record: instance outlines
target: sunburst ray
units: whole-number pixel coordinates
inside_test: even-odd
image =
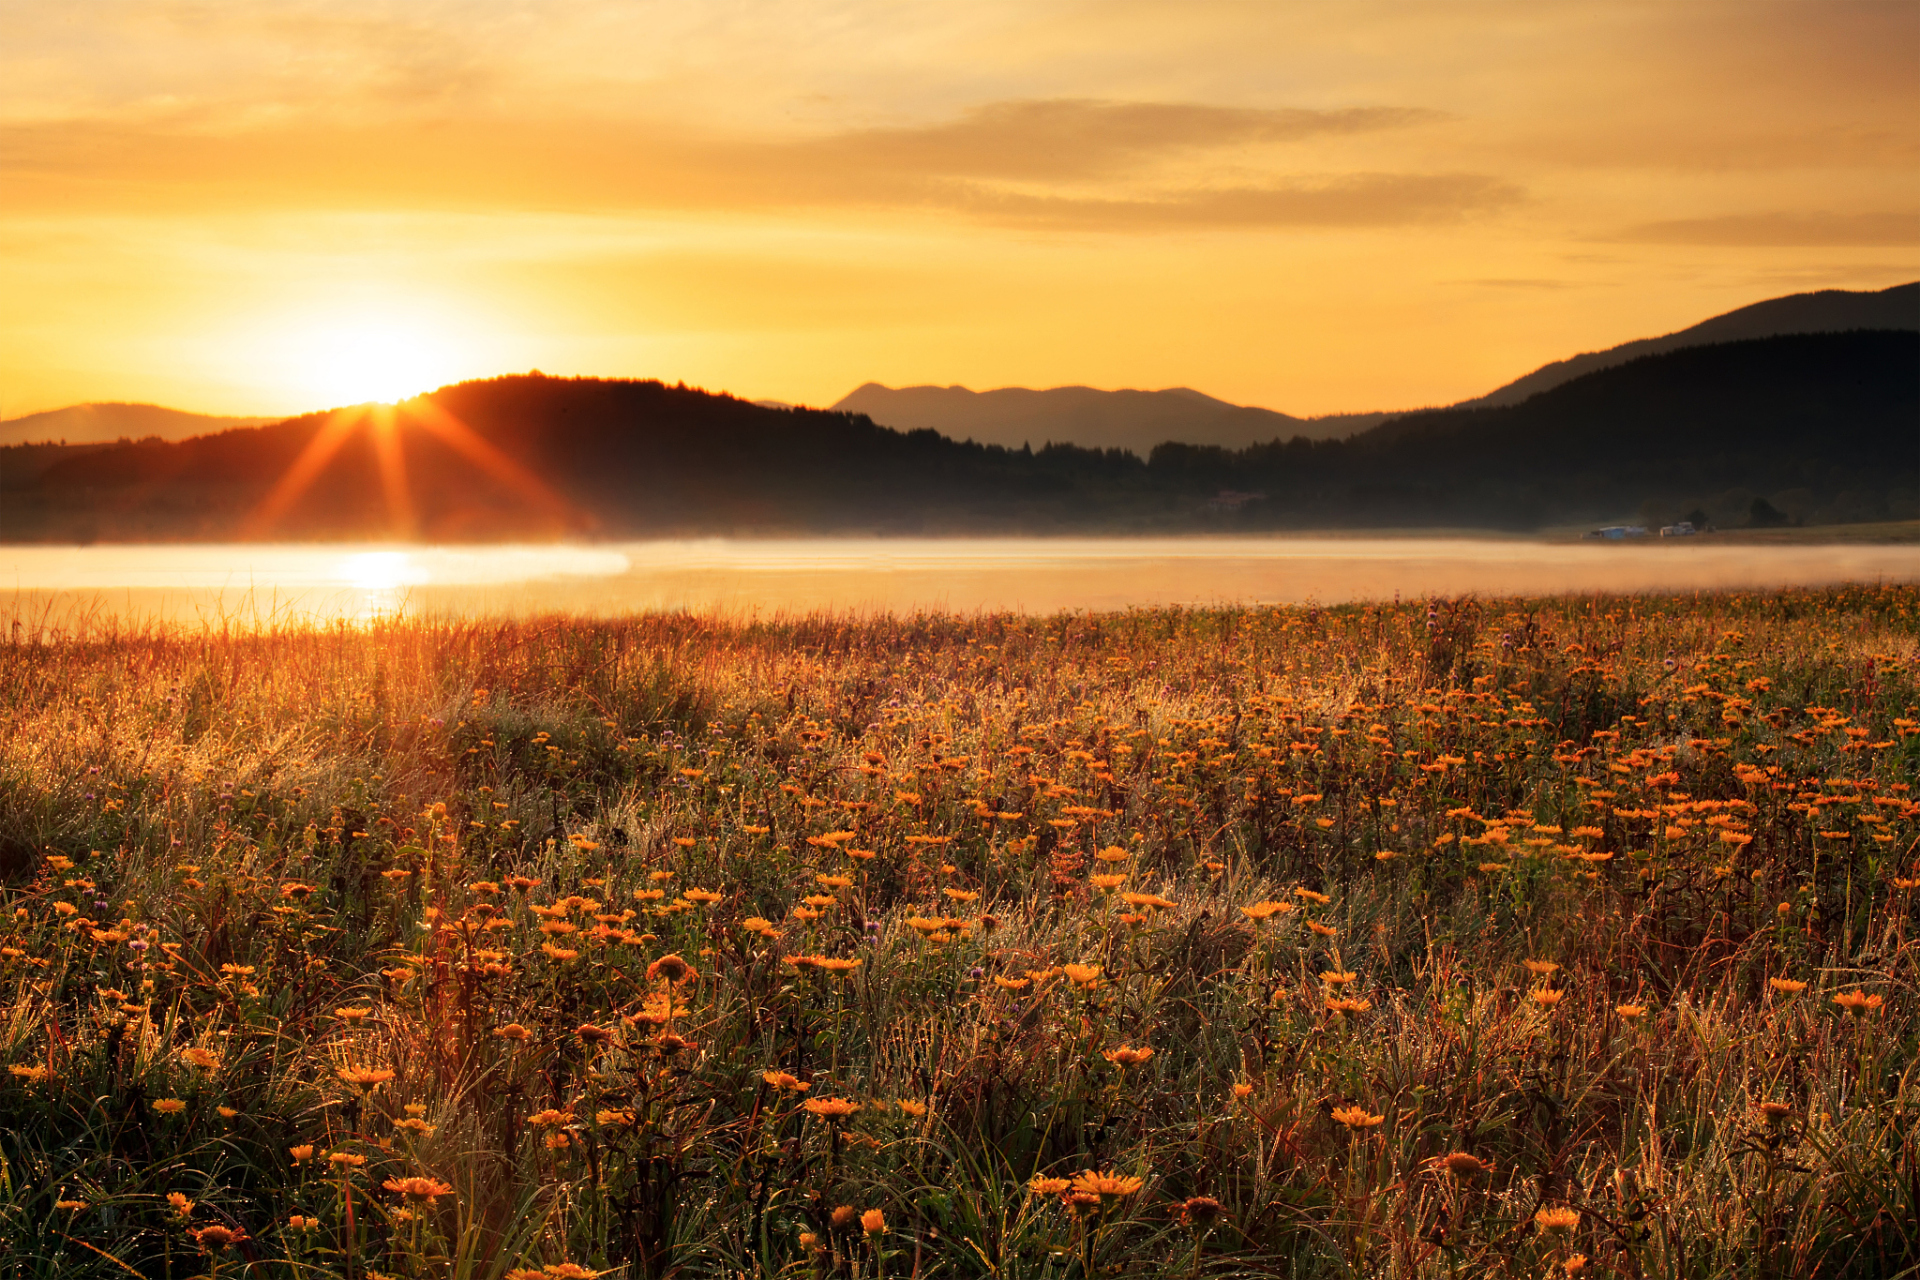
[[[243,529],[244,537],[256,537],[270,529],[300,498],[368,415],[365,405],[333,411],[302,451],[246,520]]]
[[[572,527],[587,526],[592,520],[532,472],[432,400],[424,397],[401,406],[403,414],[550,517]]]

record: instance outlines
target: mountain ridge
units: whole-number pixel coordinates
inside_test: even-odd
[[[1278,439],[1333,439],[1355,436],[1390,420],[1448,408],[1465,409],[1516,404],[1572,379],[1647,355],[1692,346],[1793,333],[1920,329],[1920,281],[1875,291],[1821,290],[1763,300],[1668,334],[1636,340],[1551,362],[1481,396],[1447,405],[1388,412],[1341,413],[1303,418],[1260,407],[1235,405],[1189,387],[1104,390],[1078,385],[1040,389],[1005,387],[977,392],[960,385],[891,388],[870,380],[836,402],[828,411],[862,413],[881,425],[907,431],[930,428],[956,440],[1008,446],[1067,444],[1088,448],[1124,448],[1144,458],[1160,443],[1244,448]],[[0,446],[34,443],[101,444],[153,436],[174,442],[211,431],[269,424],[284,418],[205,415],[142,402],[91,402],[0,421]],[[760,407],[782,410],[797,407],[779,400],[755,400]]]
[[[1637,340],[1551,362],[1482,396],[1445,407],[1461,409],[1516,404],[1577,377],[1638,358],[1686,347],[1794,334],[1822,332],[1920,330],[1920,281],[1876,291],[1820,290],[1763,300],[1668,334]]]
[[[200,414],[145,402],[88,402],[0,420],[0,446],[63,442],[69,444],[109,443],[122,439],[140,439],[152,436],[173,440],[214,431],[268,424],[281,418]]]
[[[1125,449],[1013,448],[952,440],[929,428],[901,433],[849,412],[764,408],[741,399],[653,381],[508,377],[452,385],[387,410],[362,407],[180,441],[0,449],[0,538],[31,541],[409,538],[477,542],[529,537],[763,536],[797,534],[1159,533],[1357,526],[1524,528],[1641,516],[1664,523],[1699,507],[1717,523],[1743,523],[1756,500],[1811,523],[1915,518],[1920,498],[1920,332],[1863,331],[1785,336],[1675,349],[1593,372],[1516,405],[1436,410],[1397,419],[1345,440],[1277,439],[1237,450],[1167,441],[1143,459]],[[312,487],[287,491],[287,478],[311,473]]]
[[[1007,387],[977,392],[960,385],[891,388],[868,381],[832,406],[836,410],[865,413],[881,424],[904,430],[930,428],[954,438],[1008,445],[1055,443],[1130,449],[1144,457],[1153,446],[1165,442],[1242,448],[1280,438],[1331,439],[1355,436],[1387,421],[1440,408],[1466,409],[1516,404],[1580,376],[1645,356],[1687,347],[1798,333],[1920,329],[1920,281],[1876,291],[1823,290],[1768,299],[1715,316],[1678,331],[1554,361],[1480,396],[1448,405],[1387,412],[1344,413],[1303,418],[1263,408],[1234,405],[1189,388],[1101,390],[1075,385],[1043,389]]]
[[[1386,419],[1385,413],[1364,413],[1302,418],[1259,407],[1235,405],[1187,387],[1104,390],[1077,385],[1040,389],[1006,387],[977,392],[963,386],[890,388],[869,381],[831,406],[833,411],[863,413],[879,424],[902,430],[933,429],[954,439],[1011,447],[1071,444],[1083,447],[1122,448],[1143,456],[1160,443],[1208,444],[1239,448],[1277,438],[1328,439],[1355,434]]]

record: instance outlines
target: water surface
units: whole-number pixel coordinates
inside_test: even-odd
[[[885,539],[713,540],[510,546],[278,545],[0,546],[0,615],[28,632],[160,622],[242,626],[370,619],[394,614],[467,617],[555,612],[601,616],[644,610],[716,610],[743,616],[826,610],[1111,610],[1169,604],[1342,602],[1400,597],[1662,591],[1920,580],[1920,546],[1883,544],[1755,546],[1707,541],[1617,546],[1521,539],[1295,537],[1218,539]]]

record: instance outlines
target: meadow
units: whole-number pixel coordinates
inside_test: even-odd
[[[1113,613],[404,621],[258,631],[126,630],[0,649],[0,1276],[554,1277],[1902,1276],[1920,1268],[1920,979],[1912,933],[1920,878],[1920,587],[1884,586],[1689,596],[1604,596]]]

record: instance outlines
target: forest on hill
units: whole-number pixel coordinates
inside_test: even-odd
[[[0,539],[12,541],[416,537],[474,541],[547,536],[1127,532],[1439,526],[1521,529],[1632,517],[1666,521],[1699,509],[1721,524],[1742,522],[1756,497],[1808,524],[1914,517],[1920,506],[1920,334],[1866,331],[1788,336],[1673,350],[1588,374],[1515,405],[1433,411],[1400,417],[1347,440],[1278,440],[1237,450],[1165,443],[1144,459],[1122,449],[1012,448],[954,441],[931,430],[893,431],[854,413],[772,408],[663,382],[513,376],[450,386],[391,410],[344,410],[181,441],[0,449]]]

